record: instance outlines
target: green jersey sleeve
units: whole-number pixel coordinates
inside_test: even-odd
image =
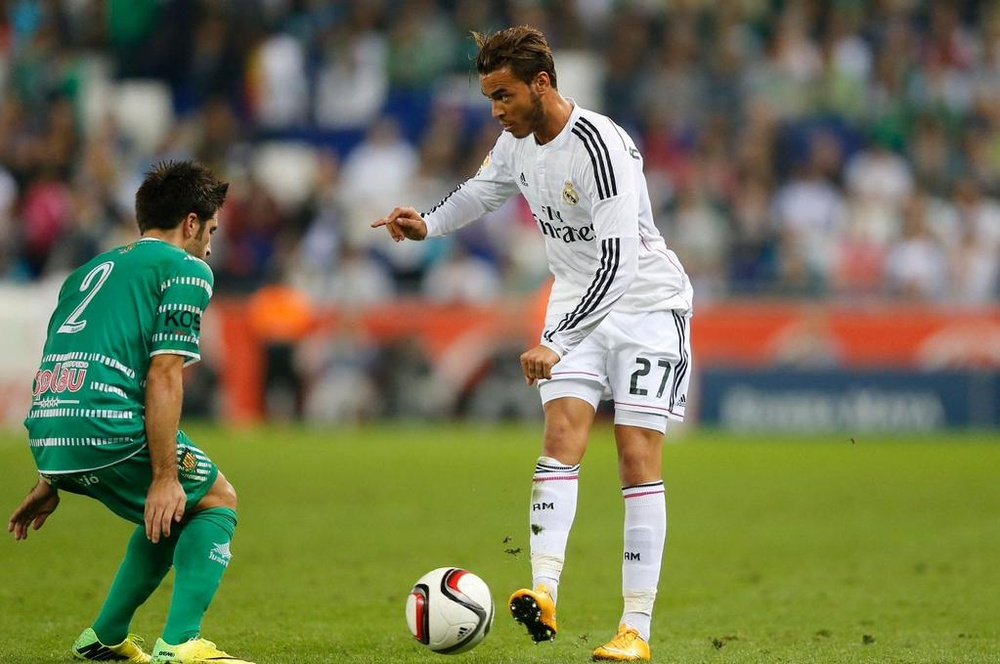
[[[177,268],[165,275],[160,285],[161,300],[157,309],[150,349],[150,357],[163,354],[177,354],[185,357],[185,366],[199,361],[201,356],[199,345],[202,318],[213,294],[214,276],[206,262],[190,256],[175,264]]]

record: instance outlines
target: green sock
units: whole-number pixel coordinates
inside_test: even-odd
[[[124,559],[119,568],[101,612],[93,626],[98,639],[105,645],[117,645],[126,639],[131,621],[138,607],[142,605],[159,585],[172,565],[177,537],[166,538],[157,544],[151,543],[146,537],[144,525],[136,529],[129,542]]]
[[[218,588],[230,560],[230,545],[237,522],[236,511],[226,508],[212,508],[195,513],[180,532],[174,554],[175,582],[171,605],[162,638],[167,644],[178,645],[200,636],[202,619]]]

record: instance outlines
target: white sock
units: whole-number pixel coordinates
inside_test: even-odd
[[[621,622],[637,630],[644,640],[649,641],[653,607],[657,591],[667,528],[665,496],[663,481],[622,488],[625,505],[624,549],[622,572],[622,584],[624,603],[624,612]]]
[[[579,465],[568,466],[555,459],[543,456],[538,459],[534,473],[529,516],[531,531],[529,539],[530,545],[533,586],[546,585],[553,599],[557,600],[558,586],[565,558],[565,552],[577,505]]]

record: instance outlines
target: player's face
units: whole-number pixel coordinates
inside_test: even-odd
[[[540,94],[541,88],[539,78],[546,75],[541,74],[529,85],[516,77],[507,66],[498,70],[482,75],[480,79],[482,92],[491,101],[493,117],[497,119],[503,128],[517,138],[524,138],[542,126],[544,118],[544,111]]]
[[[186,238],[185,249],[188,253],[204,260],[211,254],[211,240],[218,227],[218,211],[210,219],[203,223],[197,221],[191,222],[186,221],[185,223],[190,223],[190,232]]]

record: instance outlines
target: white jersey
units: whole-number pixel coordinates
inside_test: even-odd
[[[549,302],[542,342],[561,356],[579,344],[612,310],[633,313],[667,310],[691,311],[693,294],[690,282],[674,251],[669,250],[654,223],[640,153],[627,133],[607,117],[575,106],[563,131],[545,145],[538,145],[532,134],[520,140],[504,131],[476,175],[462,184],[424,216],[429,236],[439,236],[459,229],[489,211],[495,210],[519,190],[523,194],[543,235],[550,269],[555,279]]]

